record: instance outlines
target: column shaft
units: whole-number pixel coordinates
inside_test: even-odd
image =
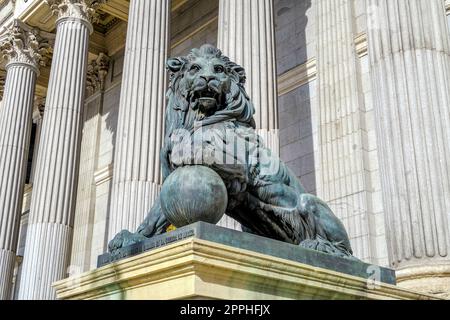
[[[23,64],[13,64],[8,66],[3,104],[0,108],[0,300],[10,299],[13,273],[15,264],[20,219],[27,166],[28,147],[31,133],[32,113],[36,79],[36,69],[29,65]]]
[[[377,263],[376,256],[376,250],[371,240],[371,232],[369,224],[372,198],[370,180],[365,177],[370,170],[367,143],[364,143],[364,137],[367,133],[367,127],[364,122],[365,108],[358,59],[354,43],[356,35],[354,27],[353,1],[347,0],[317,0],[317,25],[318,109],[318,146],[319,152],[318,195],[328,203],[347,228],[355,254],[358,258]]]
[[[368,40],[375,105],[377,130],[385,212],[387,221],[386,226],[389,238],[388,246],[392,267],[405,268],[430,264],[449,263],[450,236],[449,232],[450,200],[450,50],[450,37],[442,0],[367,0],[367,5],[370,11]]]
[[[169,38],[169,30],[170,0],[151,1],[145,0],[131,0],[130,6],[124,68],[118,124],[114,164],[113,191],[110,216],[109,235],[110,239],[122,229],[135,230],[143,220],[151,208],[155,199],[159,193],[161,180],[159,155],[162,145],[166,82],[165,64],[167,57]]]
[[[67,273],[72,233],[78,172],[81,132],[89,38],[92,26],[87,21],[75,18],[64,18],[57,21],[57,32],[53,59],[47,96],[46,109],[44,116],[30,213],[19,299],[55,299],[55,293],[51,286],[53,282],[65,278]]]
[[[219,15],[218,48],[231,59],[246,69],[247,77],[246,90],[255,106],[255,119],[258,133],[273,152],[279,155],[277,78],[275,52],[275,38],[273,8],[273,0],[219,0]],[[241,231],[241,225],[230,217],[225,216],[217,225]]]
[[[273,0],[220,0],[219,7],[219,23],[218,48],[232,60],[244,67],[247,73],[247,80],[246,89],[254,104],[256,110],[255,119],[259,133],[264,139],[267,146],[271,148],[273,152],[279,154],[278,119],[278,104],[276,63],[275,54],[275,38],[273,8]]]

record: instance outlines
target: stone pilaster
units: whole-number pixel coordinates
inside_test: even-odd
[[[218,41],[217,47],[232,60],[244,67],[247,73],[246,90],[253,102],[256,110],[255,119],[259,135],[263,138],[267,146],[275,153],[279,155],[278,115],[277,72],[276,74],[274,23],[273,8],[273,0],[220,0],[219,4]],[[238,230],[242,229],[240,224],[225,215],[218,225]]]
[[[81,145],[79,180],[76,203],[74,226],[73,243],[71,253],[71,259],[72,273],[77,273],[88,271],[92,264],[90,252],[91,252],[95,212],[95,194],[96,186],[94,180],[94,176],[98,166],[98,153],[103,112],[104,82],[109,69],[109,64],[110,58],[102,52],[97,58],[89,63],[87,78],[87,89],[91,95],[86,101],[83,119],[83,137]]]
[[[131,0],[130,5],[123,77],[114,163],[113,192],[109,225],[109,239],[123,229],[135,230],[143,220],[151,208],[155,199],[159,193],[161,180],[159,155],[162,145],[166,82],[165,64],[167,57],[169,38],[169,24],[171,1],[167,0],[154,1],[142,0]]]
[[[378,144],[387,232],[389,237],[388,247],[391,265],[399,270],[399,282],[403,271],[408,279],[414,279],[414,268],[423,269],[415,275],[418,282],[434,276],[440,278],[435,282],[445,287],[444,291],[450,292],[450,162],[450,38],[443,0],[367,0],[368,16],[368,38],[372,80],[375,104]],[[429,268],[424,272],[424,265]]]
[[[40,64],[44,62],[48,47],[48,41],[43,38],[39,30],[30,28],[16,19],[8,32],[7,39],[0,44],[0,49],[7,62],[3,104],[0,108],[0,250],[0,300],[10,299],[13,274],[16,258],[16,252],[20,218],[27,167],[27,161],[28,149],[31,131],[33,106],[36,80]]]
[[[93,30],[92,23],[96,16],[95,9],[101,1],[83,0],[47,0],[47,2],[58,16],[56,38],[44,117],[32,198],[19,294],[19,299],[55,299],[55,292],[51,286],[53,282],[66,277],[69,263],[77,185],[82,119],[85,91],[89,38]]]
[[[355,29],[354,2],[347,0],[317,0],[317,32],[318,104],[317,108],[318,122],[318,150],[317,183],[318,195],[326,201],[345,225],[350,237],[355,255],[359,258],[372,263],[377,263],[376,257],[377,253],[371,238],[370,219],[372,204],[372,198],[370,180],[366,178],[370,170],[368,160],[367,131],[364,120],[365,110],[363,91],[361,87],[360,68],[354,40],[357,35]]]
[[[246,89],[254,104],[256,111],[255,118],[259,134],[262,136],[267,146],[271,148],[273,152],[279,154],[278,117],[277,75],[276,71],[273,0],[219,0],[219,17],[218,48],[232,60],[244,67],[247,73]]]

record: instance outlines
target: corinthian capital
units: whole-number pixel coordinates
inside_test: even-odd
[[[98,14],[96,10],[101,4],[106,2],[108,0],[44,0],[50,7],[55,15],[56,15],[60,18],[67,18],[69,17],[76,18],[87,21],[91,23],[97,22],[98,18]]]
[[[14,20],[12,25],[8,30],[0,45],[0,50],[3,54],[3,58],[7,60],[8,64],[15,63],[24,63],[33,66],[38,71],[39,67],[47,64],[48,60],[47,56],[50,50],[50,44],[49,42],[53,36],[43,32],[36,28],[31,28],[18,20]]]
[[[105,53],[100,53],[97,59],[90,62],[87,69],[87,81],[86,86],[89,94],[93,94],[97,89],[103,90],[106,77],[108,73],[110,64],[110,59]]]

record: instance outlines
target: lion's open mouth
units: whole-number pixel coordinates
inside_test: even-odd
[[[195,97],[198,99],[205,98],[209,98],[214,99],[217,101],[218,101],[220,97],[219,93],[218,93],[214,91],[209,88],[207,88],[207,89],[195,92]]]
[[[205,116],[209,116],[213,114],[218,110],[221,103],[221,95],[209,87],[195,92],[194,93],[194,99],[197,103],[199,109],[201,113]]]

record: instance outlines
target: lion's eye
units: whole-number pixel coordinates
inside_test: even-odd
[[[219,65],[218,65],[214,67],[215,72],[217,73],[221,73],[225,72],[225,70],[223,66]]]
[[[192,65],[191,70],[191,71],[196,72],[200,71],[201,69],[201,67],[200,66],[195,64],[196,65]]]

